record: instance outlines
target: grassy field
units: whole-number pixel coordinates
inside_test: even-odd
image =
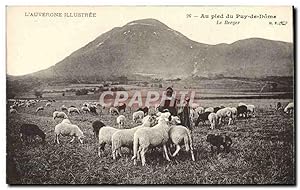
[[[84,144],[80,144],[77,140],[72,143],[67,142],[72,138],[66,137],[61,137],[61,144],[54,144],[54,127],[60,120],[54,121],[51,116],[53,111],[63,104],[67,106],[74,105],[80,108],[84,100],[62,100],[52,103],[52,106],[37,114],[35,112],[36,107],[46,103],[40,103],[34,107],[17,109],[21,113],[13,115],[7,114],[7,182],[11,184],[295,184],[295,154],[294,127],[293,118],[275,110],[274,105],[278,100],[247,100],[243,102],[254,104],[257,108],[255,118],[237,120],[233,126],[224,125],[219,129],[211,130],[207,124],[194,128],[192,132],[196,162],[192,161],[189,154],[183,151],[169,162],[162,158],[162,149],[155,149],[147,153],[148,166],[142,167],[140,163],[135,167],[130,159],[132,155],[127,154],[116,161],[111,160],[111,146],[106,146],[105,154],[100,158],[97,154],[97,140],[93,138],[91,122],[99,119],[108,125],[116,126],[116,116],[110,116],[107,109],[98,116],[85,114],[70,116],[70,120],[81,128],[85,134]],[[219,133],[226,134],[232,138],[233,143],[230,153],[211,154],[209,145],[205,140],[208,133]],[[28,143],[20,141],[18,130],[22,123],[35,123],[46,133],[46,142],[44,145],[38,138]],[[237,104],[240,100],[225,101],[201,100],[202,106],[213,106],[221,103],[232,106]],[[128,111],[124,114],[128,118],[126,126],[137,126],[131,122],[132,112]],[[124,147],[123,152],[129,152]],[[285,100],[285,104],[290,100]]]

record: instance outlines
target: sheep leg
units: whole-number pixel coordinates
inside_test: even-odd
[[[177,155],[181,148],[180,145],[177,144],[176,146],[176,150],[172,155],[172,157],[175,157]]]
[[[141,158],[141,152],[142,148],[140,147],[137,153],[137,160],[140,160]]]
[[[98,156],[101,157],[101,147],[98,147]]]
[[[222,118],[220,118],[219,120],[219,124],[220,126],[222,122]]]
[[[232,118],[229,118],[228,126],[229,125],[232,123]]]
[[[141,152],[141,156],[142,166],[145,166],[146,163],[145,154],[146,153],[148,148],[142,148]]]
[[[195,159],[192,146],[191,145],[190,149],[192,160],[193,161],[195,161]]]
[[[98,156],[101,157],[101,151],[104,151],[105,145],[105,143],[104,143],[100,144],[100,145],[98,149]]]
[[[173,154],[171,152],[172,144],[169,144],[168,149],[168,154],[171,155]]]
[[[56,140],[57,144],[61,144],[59,142],[59,135],[56,135]]]
[[[113,160],[116,160],[117,154],[116,155],[117,150],[113,148],[112,153]]]
[[[71,143],[75,140],[75,136],[73,136],[72,140],[69,142]]]
[[[171,161],[169,157],[167,152],[167,148],[165,144],[164,143],[163,147],[166,158],[168,161]],[[177,146],[177,148],[178,148],[178,147]]]
[[[79,140],[81,144],[83,144],[83,140],[82,139],[78,137],[78,141]]]
[[[120,156],[118,157],[122,157],[121,148],[121,146],[117,151],[117,154]]]

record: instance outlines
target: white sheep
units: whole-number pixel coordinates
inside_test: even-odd
[[[284,108],[284,112],[287,113],[291,114],[293,111],[294,107],[294,103],[292,102],[291,102]]]
[[[247,113],[253,117],[255,117],[255,112],[254,114],[255,110],[255,106],[250,104],[245,106],[247,107]]]
[[[83,133],[78,126],[70,123],[70,121],[66,120],[62,120],[64,121],[60,123],[55,126],[55,130],[54,130],[56,138],[56,141],[59,145],[59,137],[60,135],[65,136],[73,136],[72,140],[69,142],[73,142],[75,140],[76,136],[80,142],[81,143],[83,143],[82,137],[83,139],[84,137]]]
[[[135,122],[136,123],[144,118],[144,112],[142,111],[137,111],[133,113],[133,122]]]
[[[235,107],[231,107],[231,109],[233,117],[236,117],[237,115],[237,108]]]
[[[12,115],[13,114],[18,113],[16,109],[11,108],[9,111]]]
[[[126,119],[127,118],[123,115],[119,115],[117,118],[117,124],[118,124],[120,129],[123,128],[124,128]]]
[[[68,110],[66,106],[64,105],[62,105],[61,108],[62,111],[67,111]]]
[[[89,107],[90,104],[86,102],[84,103],[83,104],[84,107]]]
[[[133,159],[136,166],[136,159],[140,159],[138,158],[141,157],[143,167],[146,163],[145,154],[149,148],[149,147],[153,147],[162,146],[164,151],[165,158],[169,161],[170,161],[167,151],[166,143],[168,142],[169,136],[168,132],[169,132],[170,127],[168,123],[169,119],[168,118],[172,115],[168,112],[164,113],[161,113],[159,117],[158,124],[151,128],[147,128],[145,127],[139,129],[134,133],[133,148],[134,156],[132,157],[132,161]]]
[[[10,109],[16,109],[18,107],[16,105],[12,105],[11,104]]]
[[[57,117],[58,118],[68,119],[68,117],[64,112],[54,111],[53,114],[53,119],[54,121]]]
[[[181,124],[181,121],[179,117],[177,116],[171,116],[171,119],[169,123],[175,125],[179,124],[180,122]]]
[[[212,129],[216,128],[217,124],[217,120],[218,120],[217,114],[212,112],[212,114],[211,112],[208,116],[208,119],[211,125],[211,129]]]
[[[63,119],[61,123],[67,123],[71,124],[70,120],[68,119]]]
[[[42,107],[39,107],[36,109],[36,113],[40,111],[44,110],[44,107],[40,106]]]
[[[199,107],[200,106],[196,103],[192,103],[190,106],[191,108],[195,110],[195,109]]]
[[[113,107],[111,107],[109,111],[109,113],[112,115],[116,115],[114,114],[119,115],[119,112],[117,108]]]
[[[199,116],[198,111],[197,113],[194,109],[190,109],[190,119],[194,124]]]
[[[237,118],[237,108],[235,107],[231,107],[232,117],[232,123],[234,123],[236,118]]]
[[[148,120],[151,116],[152,115],[149,115],[145,116],[142,120],[142,124],[143,124],[148,121]]]
[[[192,141],[190,130],[185,127],[181,125],[172,125],[168,133],[169,135],[169,141],[175,145],[176,147],[176,148],[175,152],[170,156],[174,157],[177,155],[180,150],[181,149],[180,144],[183,143],[185,144],[186,152],[190,151],[191,155],[193,161],[195,161],[193,150],[193,146]]]
[[[210,113],[214,112],[214,108],[213,107],[209,107],[205,109],[204,112],[212,112]]]
[[[198,107],[195,109],[196,113],[201,114],[205,112],[205,109],[202,107]]]
[[[240,106],[247,106],[247,104],[241,102],[237,105]]]
[[[68,108],[68,114],[75,113],[81,114],[80,113],[80,112],[77,108],[73,107],[69,107],[71,108]]]
[[[90,112],[90,109],[87,107],[84,106],[81,108],[82,112],[86,112],[84,113]]]
[[[153,116],[149,116],[149,114],[144,121],[142,125],[130,129],[126,129],[120,130],[116,132],[112,135],[112,153],[113,159],[117,159],[116,158],[118,155],[121,156],[121,147],[126,147],[130,149],[132,148],[133,144],[134,133],[139,129],[143,127],[151,127],[155,121],[155,119]]]
[[[232,122],[232,111],[230,107],[225,107],[227,108],[223,108],[219,110],[218,110],[216,114],[219,120],[219,124],[221,124],[222,120],[226,118],[227,116],[229,119],[228,125],[230,125]]]
[[[106,144],[111,145],[112,143],[112,135],[116,132],[120,130],[121,129],[117,129],[109,126],[106,126],[102,127],[99,131],[99,141],[98,156],[101,157],[101,151],[105,151],[104,150]]]
[[[157,113],[157,112],[154,106],[149,106],[148,116],[149,115],[153,115]]]
[[[51,102],[47,102],[45,106],[48,107],[52,106],[51,105]]]

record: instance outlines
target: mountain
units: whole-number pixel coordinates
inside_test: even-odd
[[[192,76],[197,76],[208,77],[217,75],[239,77],[291,76],[293,75],[293,45],[289,43],[256,38],[241,40],[235,42],[231,44],[225,44],[209,45],[196,42],[189,39],[179,32],[172,29],[155,19],[144,19],[131,22],[121,27],[117,27],[101,35],[83,47],[74,52],[58,63],[47,69],[27,75],[33,77],[42,78],[68,80],[73,79],[78,80],[96,77],[106,79],[123,76],[129,77],[140,76],[150,76],[162,78],[182,78]]]

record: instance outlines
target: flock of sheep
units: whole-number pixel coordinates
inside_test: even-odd
[[[132,120],[137,126],[125,128],[126,118],[121,112],[125,112],[126,104],[123,103],[116,107],[111,107],[108,112],[112,115],[117,115],[116,120],[118,127],[113,127],[105,125],[102,121],[98,120],[92,123],[94,135],[99,141],[98,155],[101,157],[106,144],[111,145],[112,151],[112,157],[114,160],[122,156],[121,148],[126,146],[133,155],[132,159],[136,165],[137,160],[141,160],[143,167],[146,163],[146,152],[150,149],[156,147],[163,147],[163,155],[166,160],[170,161],[169,155],[175,157],[181,149],[183,143],[187,152],[190,152],[192,161],[195,161],[193,149],[192,137],[190,129],[182,125],[179,116],[174,116],[167,110],[160,111],[156,108],[147,108],[149,107],[140,108],[132,114]],[[190,119],[194,126],[198,126],[200,122],[204,123],[209,120],[211,130],[219,127],[228,120],[228,125],[232,125],[238,117],[248,118],[249,117],[255,117],[255,106],[241,103],[236,107],[223,107],[225,106],[203,108],[195,104],[191,105],[190,110]],[[59,144],[59,136],[72,136],[72,143],[77,137],[81,144],[85,136],[79,127],[71,122],[68,115],[86,113],[98,114],[96,110],[99,108],[100,110],[107,109],[95,102],[93,103],[84,103],[80,110],[73,105],[68,108],[64,105],[60,106],[60,111],[54,111],[52,115],[52,119],[62,118],[61,122],[55,126],[55,142]],[[33,124],[23,124],[20,129],[20,135],[22,139],[31,136],[39,135],[45,141],[45,133],[37,126]],[[211,143],[212,147],[223,145],[224,149],[228,148],[232,142],[229,137],[222,138],[209,134],[206,140]],[[24,101],[15,101],[10,107],[10,113],[17,113],[17,107],[24,106],[28,107],[36,104],[38,100],[28,100]],[[289,113],[293,110],[293,103],[289,103],[284,109],[284,112]],[[36,112],[42,111],[45,107],[51,106],[51,102],[48,100],[45,106],[37,107]],[[178,107],[178,115],[182,112],[183,108]],[[175,146],[175,150],[172,154],[171,151]]]

